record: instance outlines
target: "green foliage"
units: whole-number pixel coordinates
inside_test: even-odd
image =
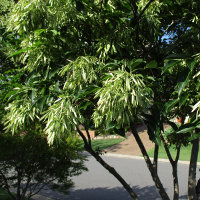
[[[61,138],[65,135],[72,133],[79,125],[84,123],[84,119],[77,108],[73,106],[71,99],[73,98],[70,96],[66,96],[63,98],[61,98],[54,103],[46,112],[43,116],[42,119],[46,120],[46,126],[44,130],[48,136],[48,142],[52,144],[55,138]]]
[[[144,0],[137,4],[120,1],[96,1],[92,3],[88,1],[64,1],[50,0],[45,2],[40,0],[32,1],[18,1],[14,8],[6,29],[16,36],[17,44],[12,46],[10,55],[15,64],[26,70],[24,77],[17,81],[22,83],[22,88],[31,87],[24,96],[24,100],[19,100],[21,93],[9,93],[6,97],[13,101],[7,108],[7,114],[4,119],[8,131],[16,132],[21,127],[27,129],[30,123],[37,119],[42,123],[52,142],[55,135],[62,135],[70,130],[75,130],[78,123],[83,122],[88,126],[94,127],[91,119],[92,115],[96,127],[103,127],[108,131],[112,130],[118,133],[124,132],[124,127],[137,120],[139,114],[146,111],[152,104],[159,102],[163,107],[161,115],[166,118],[181,114],[187,106],[185,113],[189,112],[189,105],[196,101],[190,102],[191,94],[187,91],[192,89],[191,78],[196,69],[194,61],[184,61],[189,57],[182,57],[187,52],[179,48],[184,45],[178,36],[183,34],[183,28],[185,36],[189,37],[196,27],[192,24],[185,25],[185,21],[193,20],[196,13],[195,7],[187,1],[188,5],[194,12],[194,16],[186,15],[181,23],[182,15],[174,15],[184,2],[174,1],[173,5],[167,1],[160,2],[154,1],[146,8],[148,2]],[[14,120],[12,114],[9,110],[15,110],[21,106],[16,106],[17,102],[22,105],[29,105],[30,114],[24,110],[18,110],[20,117]],[[61,105],[64,101],[69,111],[63,110]],[[167,42],[161,39],[165,34],[169,38]],[[156,126],[158,133],[160,121]],[[184,7],[183,14],[189,9]],[[153,139],[154,130],[150,135]],[[170,8],[172,14],[167,12]],[[179,44],[172,42],[178,40]],[[138,11],[138,16],[133,14]],[[57,113],[60,108],[60,114]]]
[[[3,26],[4,28],[6,23],[6,19],[8,16],[10,11],[14,5],[14,1],[12,0],[2,0],[0,3],[0,28],[1,30]]]
[[[65,139],[61,140],[60,143],[54,142],[53,146],[49,146],[45,137],[37,134],[28,134],[24,132],[20,135],[16,134],[12,136],[8,134],[0,134],[0,187],[8,191],[10,187],[17,189],[17,199],[22,199],[26,196],[28,199],[41,190],[45,186],[52,187],[56,185],[58,188],[67,189],[72,183],[70,177],[80,174],[83,170],[87,170],[86,169],[83,164],[83,158],[80,154],[80,145],[79,141],[72,137]]]
[[[199,91],[200,87],[199,74],[200,37],[199,30],[199,16],[200,2],[195,0],[154,1],[150,0],[134,1],[98,0],[92,1],[86,0],[82,1],[74,0],[20,0],[14,7],[8,21],[5,22],[7,32],[1,36],[0,65],[0,99],[2,103],[0,108],[1,126],[0,132],[8,131],[14,134],[23,132],[47,134],[50,143],[67,135],[74,134],[81,123],[87,129],[94,128],[103,133],[115,133],[123,135],[129,126],[134,124],[141,118],[146,122],[150,139],[159,144],[164,122],[169,123],[173,128],[173,133],[164,135],[166,142],[176,145],[185,145],[198,136],[193,132],[199,129]],[[176,117],[183,117],[183,124],[179,128],[169,120]],[[3,8],[7,14],[8,8],[5,3]],[[186,116],[190,119],[185,125],[184,123]]]
[[[65,74],[66,78],[66,81],[64,85],[64,89],[69,90],[75,90],[79,89],[81,90],[88,86],[88,85],[93,84],[98,82],[98,74],[100,74],[101,70],[103,64],[99,62],[99,60],[95,57],[88,57],[84,56],[86,57],[78,57],[75,61],[71,61],[67,66],[63,67],[63,68],[60,73],[63,77]]]
[[[151,95],[151,90],[145,86],[142,75],[138,74],[128,73],[123,69],[110,73],[110,77],[103,83],[103,87],[96,93],[96,98],[98,97],[99,99],[97,103],[98,106],[96,111],[93,116],[95,123],[97,127],[102,123],[104,123],[104,119],[106,122],[106,124],[110,124],[113,120],[117,126],[122,127],[129,125],[137,118],[136,116],[141,110],[145,110],[150,104],[149,99]]]
[[[3,200],[10,200],[10,198],[8,194],[5,190],[0,189],[0,199]]]

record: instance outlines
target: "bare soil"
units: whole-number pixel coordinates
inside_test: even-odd
[[[122,154],[127,155],[140,156],[141,154],[141,152],[135,139],[132,134],[128,133],[127,135],[128,135],[127,139],[120,143],[106,149],[104,150],[107,152],[115,154]],[[140,126],[137,128],[138,132],[138,133],[147,151],[152,148],[154,147],[154,143],[149,140],[149,136],[148,136],[146,127],[144,126]]]

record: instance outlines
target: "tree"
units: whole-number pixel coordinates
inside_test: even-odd
[[[59,189],[66,192],[72,185],[72,181],[69,179],[73,176],[79,175],[82,171],[86,169],[83,164],[84,157],[79,155],[80,153],[80,147],[78,147],[78,141],[73,138],[64,139],[59,145],[54,142],[53,146],[49,146],[45,137],[38,134],[23,133],[23,135],[19,135],[17,134],[13,136],[8,134],[0,134],[0,187],[7,191],[11,199],[18,200],[29,199],[36,194],[42,189],[46,187],[54,188]],[[12,188],[16,189],[16,196],[11,191]]]
[[[99,154],[92,149],[88,129],[95,126],[99,130],[113,132],[123,135],[127,129],[131,128],[134,136],[137,140],[156,185],[163,199],[169,198],[160,181],[157,172],[157,161],[158,145],[163,142],[170,161],[172,165],[174,181],[174,199],[178,199],[179,194],[178,190],[177,165],[180,149],[185,137],[188,140],[188,131],[184,137],[180,134],[193,127],[197,128],[198,121],[192,122],[179,128],[174,123],[170,122],[171,117],[190,114],[189,105],[194,105],[193,101],[188,103],[190,97],[186,95],[188,90],[193,94],[193,89],[190,85],[190,81],[193,74],[192,65],[193,55],[199,52],[198,19],[199,2],[186,0],[182,1],[166,1],[144,0],[139,2],[135,1],[85,1],[72,0],[68,1],[45,1],[40,0],[34,1],[25,0],[18,2],[14,9],[7,25],[7,30],[15,41],[10,47],[10,56],[22,75],[17,81],[17,85],[11,84],[10,91],[4,98],[9,100],[10,104],[7,103],[7,114],[4,114],[5,118],[4,127],[13,133],[30,130],[31,125],[36,126],[40,124],[44,132],[48,133],[48,139],[51,144],[56,139],[77,130],[85,144],[85,148],[92,155],[121,182],[133,198],[137,199],[137,196],[123,179],[113,168],[103,161]],[[143,119],[147,125],[150,139],[156,143],[155,159],[152,164],[136,130],[135,124],[139,119]],[[174,133],[168,137],[163,134],[163,122],[168,122],[174,129]],[[177,148],[177,158],[173,160],[168,151],[167,142],[175,144]],[[79,128],[79,124],[83,124],[89,137],[85,137]],[[19,118],[16,119],[9,111],[14,108]],[[195,70],[198,70],[198,62],[195,61]],[[184,139],[178,142],[177,138]]]

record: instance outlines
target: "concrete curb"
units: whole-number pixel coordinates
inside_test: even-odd
[[[103,154],[103,156],[117,157],[124,158],[136,159],[143,160],[144,158],[140,156],[127,155],[121,154],[107,153]],[[189,165],[190,162],[188,161],[180,161],[179,159],[178,163],[180,164],[184,164]],[[169,162],[169,160],[167,159],[158,159],[158,161],[163,162]],[[200,166],[200,162],[197,162],[197,165]],[[152,160],[153,160],[153,158],[149,158]]]

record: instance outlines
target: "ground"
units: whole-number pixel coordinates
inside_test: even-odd
[[[115,154],[131,155],[136,156],[140,156],[141,154],[141,152],[135,139],[132,134],[127,134],[129,135],[126,140],[118,144],[113,146],[106,149],[104,150],[107,152]],[[144,126],[139,126],[137,129],[140,137],[147,151],[152,148],[154,147],[154,143],[153,143],[149,140],[149,136],[148,136],[146,127]]]

